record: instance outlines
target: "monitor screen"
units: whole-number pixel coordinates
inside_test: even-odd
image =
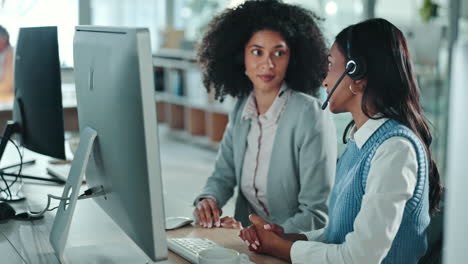
[[[13,117],[14,121],[19,125],[19,136],[22,145],[31,150],[42,154],[60,159],[65,159],[64,136],[64,127],[61,88],[61,74],[60,70],[57,34],[57,27],[32,27],[20,29],[16,48],[14,68],[14,79],[15,95]]]
[[[91,152],[86,172],[86,178],[89,188],[102,187],[105,195],[94,198],[96,202],[151,259],[158,260],[167,258],[164,209],[157,125],[152,59],[149,33],[147,29],[99,27],[87,26],[80,26],[76,28],[74,43],[74,63],[80,132],[89,127],[98,133]]]

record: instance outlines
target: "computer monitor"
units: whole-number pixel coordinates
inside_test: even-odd
[[[147,29],[86,26],[78,26],[75,31],[74,46],[74,64],[80,131],[80,142],[72,163],[71,170],[62,196],[70,197],[68,207],[63,200],[58,209],[50,239],[57,256],[61,259],[81,181],[82,167],[86,167],[86,180],[89,188],[98,189],[102,188],[104,194],[94,198],[96,202],[119,227],[154,261],[167,259],[167,251],[164,210],[154,87],[152,57],[149,33]]]
[[[13,120],[7,122],[0,143],[0,161],[2,157],[9,139],[16,133],[21,144],[32,151],[59,159],[65,159],[64,134],[64,128],[61,87],[61,77],[57,33],[57,27],[31,27],[29,28],[20,28],[15,54],[14,73],[14,86],[15,92],[13,110]],[[14,197],[6,197],[5,200],[10,200]]]

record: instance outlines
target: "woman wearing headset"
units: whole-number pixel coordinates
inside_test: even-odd
[[[430,214],[437,211],[441,193],[441,186],[438,172],[430,151],[431,135],[419,102],[419,91],[404,36],[394,25],[383,19],[371,19],[346,28],[337,35],[329,56],[329,72],[323,83],[329,94],[331,111],[335,113],[351,112],[353,121],[344,132],[351,131],[347,146],[337,165],[336,181],[330,196],[330,222],[326,228],[302,234],[285,234],[281,227],[267,223],[259,217],[251,215],[253,227],[241,230],[240,236],[250,244],[255,244],[258,252],[271,254],[298,263],[416,263],[427,249],[426,230],[430,221]],[[336,85],[336,92],[332,95],[331,87]]]

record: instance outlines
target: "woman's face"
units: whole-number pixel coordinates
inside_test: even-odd
[[[329,101],[329,107],[330,111],[334,113],[349,112],[354,107],[359,106],[360,102],[359,97],[359,91],[358,87],[353,87],[354,83],[352,79],[347,75],[346,75],[334,92]],[[330,53],[328,57],[328,73],[326,77],[323,82],[323,86],[325,86],[327,90],[327,94],[329,94],[336,83],[345,70],[346,58],[344,54],[340,51],[336,43],[334,43],[331,48]]]
[[[257,92],[266,93],[279,90],[286,74],[290,56],[290,50],[284,38],[278,32],[267,30],[263,30],[255,33],[247,43],[244,50],[244,57],[246,73],[253,84],[254,90]]]

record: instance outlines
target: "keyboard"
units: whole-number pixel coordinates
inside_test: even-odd
[[[173,238],[171,239],[167,239],[168,248],[175,253],[189,261],[189,262],[197,264],[198,262],[197,257],[199,252],[204,249],[214,247],[221,247],[212,241],[207,239],[195,238]]]

